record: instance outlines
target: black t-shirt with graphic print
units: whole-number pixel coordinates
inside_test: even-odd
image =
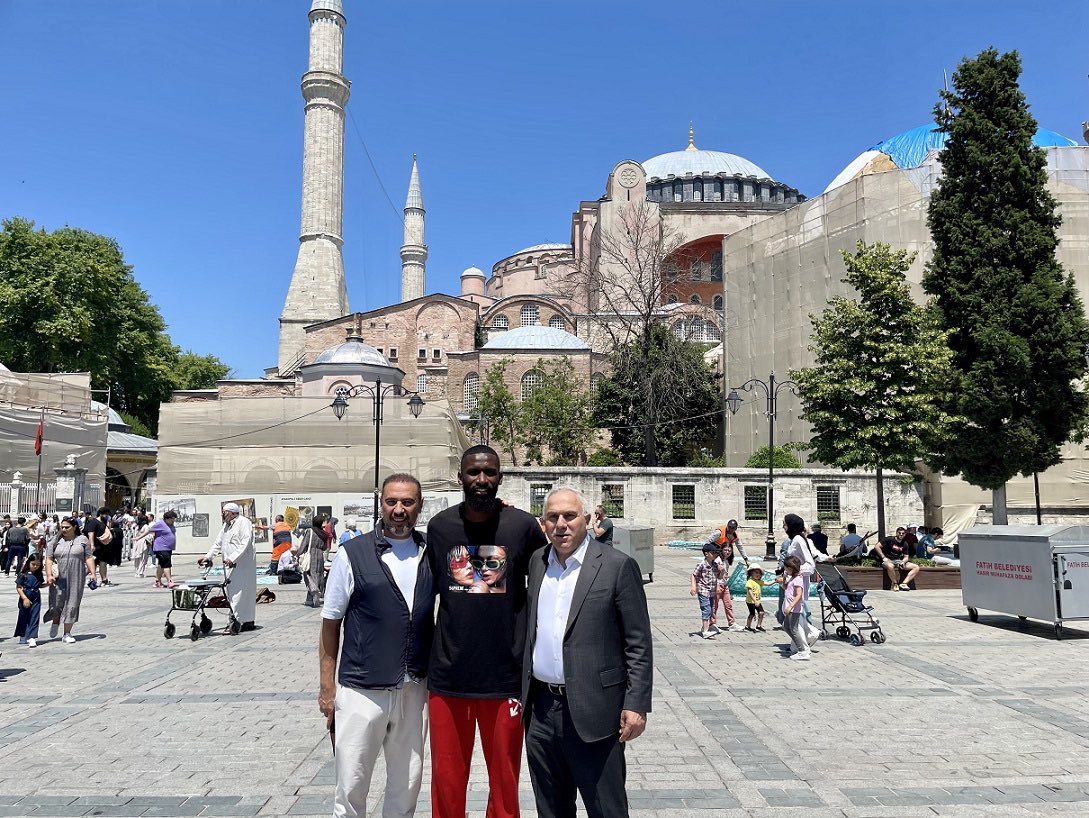
[[[438,694],[467,698],[519,698],[525,634],[526,587],[530,554],[547,542],[536,518],[514,507],[503,507],[486,523],[470,523],[463,518],[464,503],[442,511],[430,520],[427,530],[428,553],[440,602],[428,676],[430,690]]]

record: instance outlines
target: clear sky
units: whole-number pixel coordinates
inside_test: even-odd
[[[484,269],[526,245],[570,239],[570,216],[580,201],[601,196],[609,170],[621,159],[641,160],[686,146],[688,122],[694,120],[697,146],[742,155],[809,196],[818,194],[845,164],[874,143],[930,120],[944,71],[987,46],[1020,50],[1024,65],[1022,84],[1039,124],[1080,141],[1080,122],[1089,116],[1089,2],[755,2],[630,0],[519,2],[347,0],[345,73],[352,83],[346,132],[345,257],[351,308],[368,310],[400,300],[401,216],[413,151],[418,154],[427,216],[427,292],[458,293],[460,271],[473,264]],[[276,363],[278,322],[298,246],[303,109],[298,83],[307,63],[309,0],[0,0],[0,74],[5,81],[0,152],[0,217],[23,216],[50,230],[66,224],[113,236],[164,315],[177,344],[222,358],[243,378]]]

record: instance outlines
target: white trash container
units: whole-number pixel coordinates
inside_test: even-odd
[[[1030,618],[1053,624],[1057,638],[1061,638],[1063,622],[1089,619],[1089,527],[1061,525],[1037,526],[989,526],[976,527],[959,534],[960,564],[963,602],[972,621],[977,621],[980,609],[1017,616],[1023,621]]]

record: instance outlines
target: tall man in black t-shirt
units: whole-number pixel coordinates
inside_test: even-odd
[[[538,521],[526,512],[502,504],[496,497],[502,478],[498,454],[489,446],[474,446],[464,452],[458,476],[466,499],[457,506],[442,511],[430,520],[427,533],[428,551],[440,603],[429,671],[430,742],[432,761],[432,811],[434,818],[465,818],[466,792],[477,727],[490,779],[487,818],[516,818],[518,814],[518,779],[522,752],[521,675],[525,637],[526,584],[530,554],[547,543]]]

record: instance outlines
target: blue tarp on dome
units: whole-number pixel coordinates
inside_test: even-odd
[[[869,149],[887,154],[899,168],[912,168],[921,165],[930,150],[940,150],[944,145],[947,135],[939,130],[934,123],[914,128],[887,139]],[[1039,147],[1049,147],[1060,146],[1064,147],[1077,146],[1076,142],[1055,132],[1039,127],[1032,142]]]

